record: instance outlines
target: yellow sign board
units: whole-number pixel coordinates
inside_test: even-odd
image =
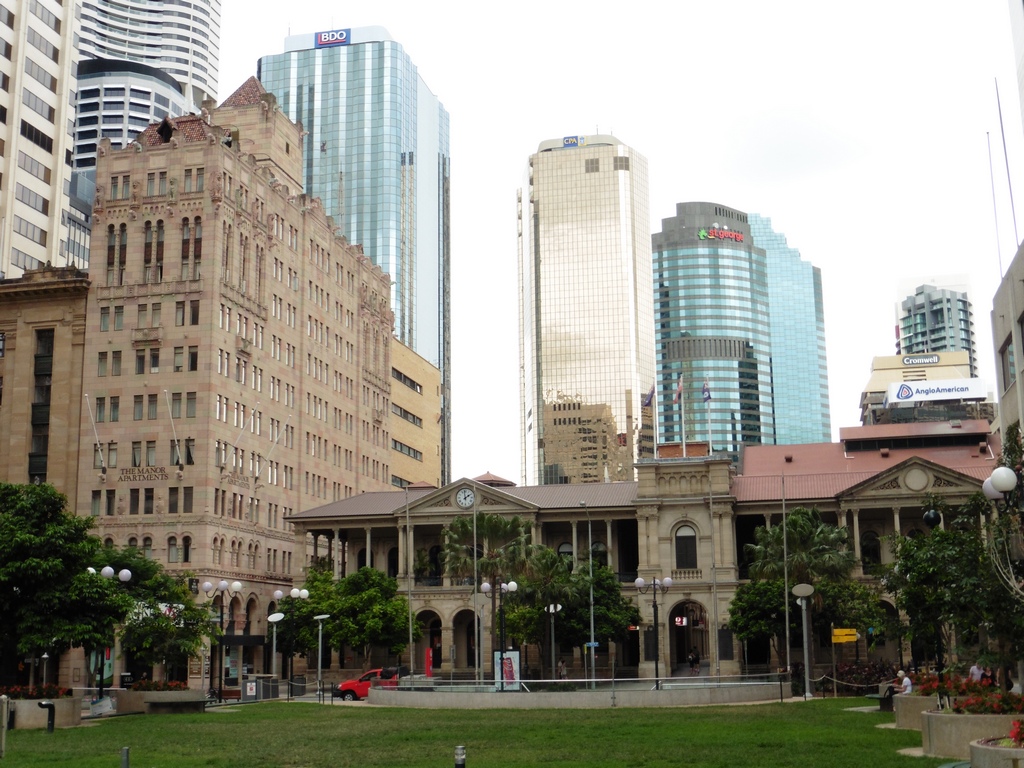
[[[832,641],[834,644],[841,643],[855,642],[859,639],[856,629],[833,628],[832,633]]]

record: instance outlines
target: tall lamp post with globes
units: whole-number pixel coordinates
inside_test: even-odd
[[[499,690],[505,691],[505,649],[506,645],[505,632],[505,616],[503,602],[504,595],[507,593],[514,593],[518,587],[517,583],[514,581],[507,582],[501,581],[497,592],[499,608],[500,643],[499,656],[499,669],[497,670],[499,679]],[[490,595],[492,591],[492,587],[490,583],[484,581],[481,586],[481,591],[486,595]]]
[[[105,657],[103,649],[101,649],[99,664],[100,668],[99,673],[98,694],[97,698],[102,700],[104,693],[105,661]],[[118,579],[121,583],[126,583],[130,581],[132,577],[132,572],[126,568],[116,572]],[[113,567],[107,565],[100,570],[99,575],[108,580],[112,579],[115,575],[115,571]],[[89,573],[94,574],[97,572],[91,567],[87,569]]]
[[[321,614],[313,617],[318,623],[318,648],[317,671],[317,691],[318,701],[322,701],[323,692],[322,691],[322,671],[323,621],[331,617],[329,614]]]
[[[659,661],[660,653],[659,630],[659,622],[657,598],[658,592],[666,592],[672,585],[672,580],[669,576],[662,579],[655,578],[651,583],[646,582],[642,577],[638,577],[634,583],[641,596],[650,592],[652,597],[655,654],[655,689],[660,691],[660,680]]]
[[[290,679],[292,670],[292,657],[294,650],[291,642],[289,645],[289,662],[287,665],[286,679],[289,681],[286,683],[288,692],[287,697],[290,701],[291,691],[291,683]],[[289,592],[289,596],[294,600],[305,600],[309,598],[309,591],[306,589],[301,589],[293,587]],[[280,601],[284,596],[284,592],[276,589],[273,595],[276,601]],[[276,623],[275,625],[275,640],[276,638]],[[275,658],[276,656],[276,648],[275,650]]]
[[[208,599],[218,594],[220,598],[219,623],[221,633],[219,654],[218,701],[223,703],[224,671],[224,658],[226,646],[223,634],[224,627],[225,599],[233,599],[242,593],[243,586],[241,582],[236,581],[229,584],[226,580],[221,580],[215,587],[212,582],[207,581],[201,586]]]

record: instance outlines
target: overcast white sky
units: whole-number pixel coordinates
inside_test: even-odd
[[[1000,276],[986,139],[991,134],[1003,266],[1015,252],[994,85],[998,77],[1018,208],[1024,205],[1024,147],[1006,0],[868,0],[858,3],[717,0],[553,5],[529,0],[504,5],[368,0],[330,8],[313,1],[223,0],[220,99],[255,72],[258,57],[282,51],[286,34],[381,24],[403,46],[451,116],[452,224],[453,478],[491,472],[520,482],[516,238],[516,196],[528,158],[542,140],[577,134],[610,133],[649,158],[652,232],[685,200],[712,201],[772,218],[774,228],[823,273],[833,432],[859,423],[858,401],[874,356],[893,354],[897,288],[945,274],[969,274],[984,378],[994,385],[990,321],[991,299]]]

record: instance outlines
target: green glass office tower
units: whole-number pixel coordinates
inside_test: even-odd
[[[773,230],[770,219],[751,212],[749,222],[754,244],[765,250],[767,258],[776,442],[780,444],[802,444],[831,441],[831,428],[823,301],[820,269],[802,258],[799,251],[789,246],[784,235]]]
[[[678,203],[676,216],[662,221],[662,231],[653,236],[656,342],[658,365],[659,442],[706,441],[710,435],[713,451],[737,457],[742,444],[791,444],[828,441],[830,428],[820,274],[771,229],[769,220],[713,203]]]
[[[365,27],[291,36],[285,40],[285,53],[261,57],[257,75],[266,89],[276,95],[283,110],[308,132],[302,145],[305,193],[321,198],[326,210],[349,241],[362,245],[365,254],[391,276],[396,337],[442,371],[442,484],[450,477],[450,357],[449,116],[437,97],[430,91],[404,49],[381,27]]]
[[[645,402],[654,380],[654,356],[647,162],[643,157],[611,135],[568,136],[542,143],[530,158],[527,180],[518,197],[520,302],[521,422],[523,475],[525,484],[556,484],[633,480],[636,460],[653,456],[653,409]]]

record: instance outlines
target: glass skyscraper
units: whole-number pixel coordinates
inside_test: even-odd
[[[676,216],[662,221],[662,232],[653,235],[656,341],[658,361],[658,417],[660,442],[705,441],[710,438],[713,451],[737,457],[742,444],[795,444],[830,440],[829,411],[820,272],[805,261],[771,227],[769,220],[710,202],[678,203]]]
[[[654,354],[647,160],[611,135],[567,136],[543,142],[529,160],[528,177],[518,200],[520,307],[521,417],[523,480],[527,484],[584,483],[634,479],[635,460],[653,456],[653,412],[647,396],[654,382]]]
[[[770,219],[751,212],[749,222],[755,245],[765,250],[768,262],[768,279],[776,442],[780,444],[802,444],[831,441],[831,429],[823,302],[820,269],[802,259],[799,251],[789,246],[784,235],[773,231]]]
[[[767,259],[764,250],[753,245],[746,214],[712,203],[678,203],[676,216],[662,221],[662,232],[653,235],[656,340],[658,360],[659,442],[708,441],[710,428],[711,451],[737,456],[742,443],[774,443],[775,437],[771,390],[771,361]]]
[[[391,299],[397,338],[442,371],[442,484],[450,476],[450,359],[449,116],[437,97],[429,90],[404,49],[381,27],[363,27],[291,36],[285,39],[285,52],[260,58],[258,76],[265,88],[276,96],[284,112],[309,132],[303,143],[305,193],[320,198],[342,234],[392,277]]]

